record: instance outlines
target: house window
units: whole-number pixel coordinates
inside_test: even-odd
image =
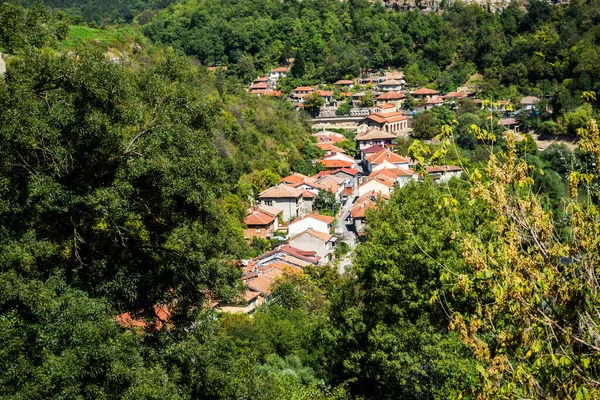
[[[272,201],[265,201],[265,203],[264,201],[265,205],[270,206],[272,206]]]
[[[260,233],[261,232],[261,228],[256,228],[256,233]]]

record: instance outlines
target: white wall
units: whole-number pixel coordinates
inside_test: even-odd
[[[329,233],[329,225],[322,221],[312,218],[305,218],[298,221],[288,226],[289,232],[290,237],[307,230],[312,228],[316,231],[325,233]]]

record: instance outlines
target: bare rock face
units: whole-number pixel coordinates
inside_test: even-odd
[[[6,66],[2,56],[2,53],[0,53],[0,76],[3,76],[5,74],[6,70]]]

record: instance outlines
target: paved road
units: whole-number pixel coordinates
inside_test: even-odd
[[[340,233],[341,240],[349,245],[351,250],[338,264],[338,269],[340,274],[346,272],[347,268],[352,265],[352,260],[353,252],[356,246],[356,236],[354,232],[348,229],[348,225],[346,225],[346,219],[348,218],[350,209],[352,207],[354,198],[353,197],[348,199],[345,206],[339,211],[336,229],[336,233]]]

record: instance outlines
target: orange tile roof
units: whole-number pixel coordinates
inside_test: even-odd
[[[320,162],[324,167],[331,168],[344,168],[348,167],[349,168],[353,166],[354,164],[350,162],[339,160],[329,160],[324,159],[317,161]]]
[[[269,87],[266,83],[260,82],[261,83],[257,83],[250,86],[250,89],[268,89]]]
[[[312,87],[308,86],[302,86],[294,89],[294,92],[299,91],[314,91],[314,89]]]
[[[169,320],[171,316],[171,313],[168,307],[163,305],[156,305],[153,307],[154,311],[155,317],[152,324],[156,330],[161,330],[165,325],[170,326]],[[147,324],[145,320],[141,319],[135,319],[129,312],[118,315],[115,319],[118,325],[124,328],[146,328]]]
[[[281,97],[282,93],[280,91],[274,90],[266,90],[263,94],[264,96],[268,96]]]
[[[330,234],[317,231],[311,228],[304,231],[295,235],[291,238],[288,240],[291,242],[295,239],[303,235],[308,234],[324,242],[329,242],[333,237],[334,236]]]
[[[278,67],[272,70],[270,71],[273,72],[289,72],[289,68],[285,67]]]
[[[353,81],[351,80],[339,80],[335,82],[334,85],[349,85],[353,84]]]
[[[318,147],[325,151],[328,151],[336,153],[344,153],[346,152],[342,149],[334,145],[333,142],[326,142],[322,143],[317,143],[317,147]]]
[[[395,109],[396,107],[396,106],[390,103],[386,103],[380,106],[375,106],[380,108],[383,109]]]
[[[266,82],[270,79],[266,76],[262,77],[260,77],[254,80],[255,83],[264,82]]]
[[[371,164],[381,164],[384,160],[392,163],[409,163],[410,159],[407,158],[392,152],[386,149],[370,155],[366,157],[367,162]]]
[[[389,113],[385,113],[387,114],[379,113],[370,114],[367,118],[381,124],[385,123],[401,121],[402,120],[407,120],[408,118],[400,113],[401,112],[393,112]]]
[[[364,218],[367,209],[375,209],[377,204],[373,201],[369,199],[359,204],[351,209],[350,214],[352,218]]]
[[[377,97],[376,100],[397,100],[405,98],[407,96],[403,93],[402,93],[394,91],[389,91]]]
[[[434,98],[436,99],[431,99],[426,102],[426,104],[439,104],[444,103],[444,100],[441,98]]]
[[[433,95],[438,94],[441,92],[431,89],[425,88],[421,88],[417,90],[410,93],[414,95]]]
[[[322,97],[329,97],[333,96],[334,92],[333,91],[317,90],[316,89],[317,94],[318,94]]]
[[[260,193],[259,196],[261,198],[297,198],[301,196],[303,192],[301,189],[297,189],[286,185],[280,184],[280,185],[269,188]]]
[[[304,198],[312,198],[316,197],[316,194],[308,190],[304,190],[302,196]]]
[[[244,223],[248,226],[260,226],[269,225],[273,223],[276,218],[260,211],[254,211],[245,218]]]
[[[290,184],[294,184],[303,182],[306,177],[307,179],[307,176],[302,174],[296,173],[292,173],[292,174],[286,177],[280,179],[280,182],[282,182]]]

